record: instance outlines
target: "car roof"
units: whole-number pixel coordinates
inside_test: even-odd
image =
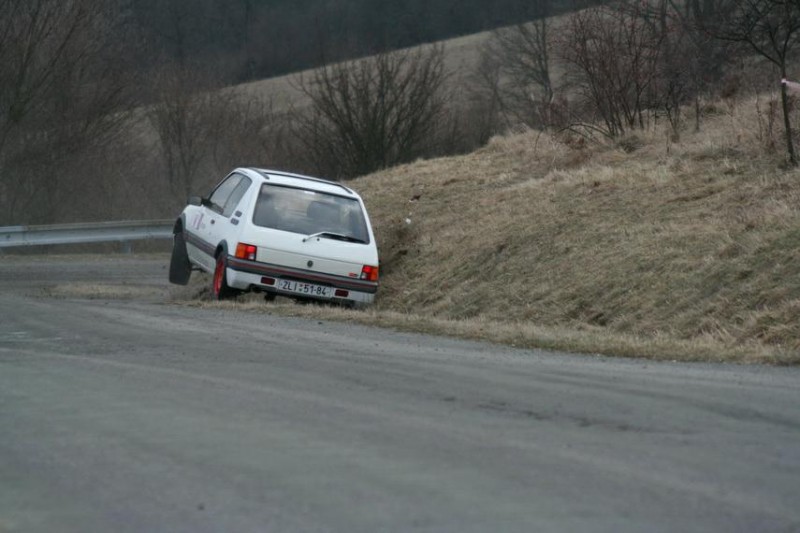
[[[253,174],[267,181],[282,185],[298,186],[322,192],[328,192],[334,194],[358,197],[357,193],[339,182],[293,173],[282,171],[250,167],[245,168],[237,169],[239,171],[246,171],[246,173]]]

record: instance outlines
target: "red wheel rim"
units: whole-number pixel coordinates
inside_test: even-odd
[[[222,288],[222,283],[224,272],[223,260],[220,258],[217,262],[215,272],[214,274],[213,287],[215,295],[219,295]]]

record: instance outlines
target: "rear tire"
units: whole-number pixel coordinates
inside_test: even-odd
[[[223,250],[217,257],[215,271],[212,280],[212,294],[215,300],[224,300],[232,298],[238,295],[239,291],[228,286],[227,281],[227,255]]]
[[[174,284],[181,285],[187,285],[189,281],[192,269],[186,248],[186,246],[182,232],[174,234],[173,246],[169,271],[169,281]]]

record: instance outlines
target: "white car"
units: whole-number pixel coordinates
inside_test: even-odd
[[[295,174],[255,168],[237,168],[218,184],[207,198],[192,197],[175,223],[173,248],[169,276],[170,282],[186,285],[194,268],[213,274],[212,292],[215,299],[225,299],[247,291],[265,292],[268,300],[281,295],[301,299],[325,300],[348,305],[372,304],[378,288],[378,253],[372,228],[362,199],[355,191],[339,183]]]

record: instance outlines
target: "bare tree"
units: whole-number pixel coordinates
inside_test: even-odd
[[[507,115],[512,114],[506,111],[508,104],[505,100],[503,92],[504,87],[501,78],[501,65],[495,60],[493,50],[488,41],[481,50],[479,60],[474,71],[468,75],[466,90],[473,117],[473,126],[475,130],[478,145],[482,145],[489,141],[491,137],[508,126]]]
[[[232,90],[215,88],[198,70],[175,65],[163,68],[157,82],[159,102],[152,107],[149,113],[149,121],[158,136],[157,144],[166,172],[166,181],[173,206],[181,205],[190,194],[198,192],[198,187],[205,187],[222,173],[234,166],[249,164],[257,165],[275,156],[282,136],[276,129],[279,121],[272,110],[271,102],[239,93]]]
[[[299,136],[308,153],[322,172],[330,171],[339,177],[350,178],[414,159],[427,151],[444,108],[443,83],[446,77],[443,61],[443,47],[434,46],[423,49],[379,54],[373,57],[352,62],[326,66],[309,75],[296,78],[296,85],[311,101],[311,110],[299,117]]]
[[[82,55],[85,50],[75,50],[80,33],[88,31],[95,8],[92,2],[82,1],[64,3],[53,0],[0,0],[0,151],[4,148],[12,132],[24,127],[28,118],[38,113],[40,119],[46,114],[55,94],[62,86],[63,77],[68,74],[62,66],[64,62],[75,58],[75,53]]]
[[[497,107],[507,116],[533,127],[545,127],[553,125],[552,106],[554,91],[551,73],[551,45],[549,37],[551,5],[550,0],[534,0],[526,4],[530,22],[494,31],[481,52],[481,58],[475,78],[475,92],[479,93],[491,108]]]
[[[746,44],[753,50],[778,68],[783,79],[789,76],[788,65],[793,52],[800,42],[800,0],[741,0],[734,4],[730,10],[718,13],[721,23],[712,29],[714,35],[719,39]],[[792,166],[797,166],[798,162],[795,151],[790,116],[790,108],[786,85],[781,83],[781,96],[786,144],[789,161]]]
[[[683,120],[683,109],[698,93],[701,78],[698,60],[701,55],[698,42],[695,38],[697,33],[692,24],[688,23],[688,14],[677,11],[673,0],[657,0],[644,4],[631,0],[617,2],[615,7],[628,16],[635,18],[644,25],[652,41],[660,43],[660,49],[655,62],[655,74],[649,91],[650,95],[649,102],[656,117],[663,112],[666,116],[671,127],[673,137],[679,136]]]
[[[667,14],[667,18],[672,19],[671,26],[679,29],[681,43],[677,48],[667,45],[666,50],[671,61],[684,61],[689,78],[688,91],[694,102],[695,131],[700,131],[701,115],[701,98],[713,92],[718,81],[723,77],[725,69],[733,60],[730,48],[712,36],[713,30],[720,22],[718,14],[734,8],[737,0],[692,0],[684,2],[680,0],[658,0],[667,5],[659,9]]]
[[[64,171],[68,162],[87,150],[95,151],[118,131],[130,96],[123,61],[117,53],[124,44],[122,18],[113,0],[0,0],[0,203],[3,207],[1,217],[15,222],[51,220],[62,213],[67,199],[88,185],[89,177],[84,174],[79,184],[71,180]]]
[[[569,16],[561,47],[561,55],[569,70],[572,81],[581,93],[589,110],[596,114],[604,126],[598,129],[607,136],[617,137],[632,129],[645,127],[645,111],[654,105],[656,83],[662,40],[662,36],[636,12],[614,6],[607,5],[576,12]]]

